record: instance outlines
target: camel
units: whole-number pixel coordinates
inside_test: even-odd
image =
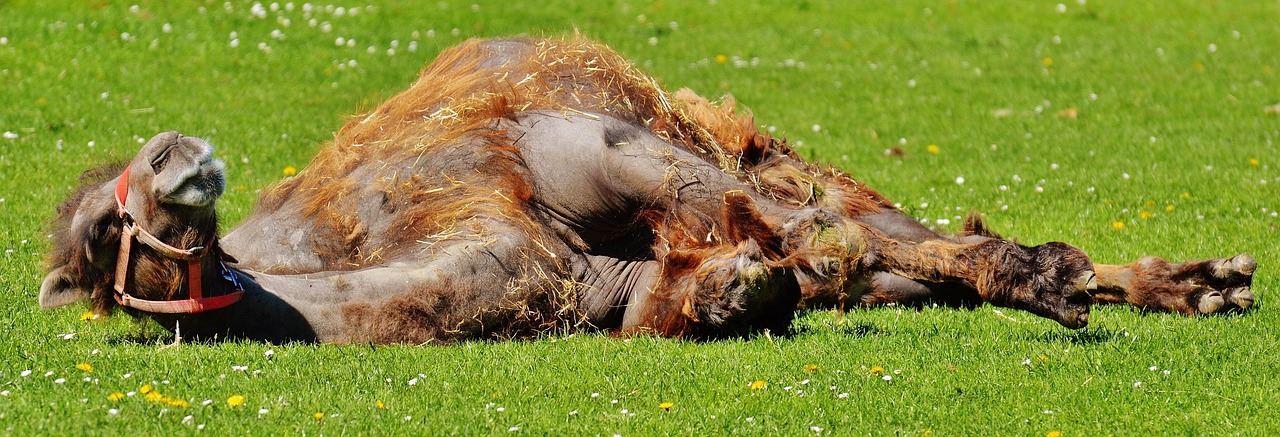
[[[854,308],[891,304],[989,304],[1028,311],[1075,330],[1087,326],[1092,303],[1117,303],[1192,316],[1246,310],[1255,302],[1250,286],[1257,262],[1249,255],[1176,263],[1150,256],[1125,265],[1096,264],[1080,249],[1058,241],[1028,246],[1000,237],[973,213],[957,236],[936,233],[906,215],[879,193],[840,170],[805,161],[784,141],[760,130],[751,115],[729,96],[714,103],[686,89],[671,94],[608,47],[579,37],[470,40],[441,53],[410,88],[346,124],[300,173],[265,190],[248,218],[220,238],[215,204],[225,187],[224,167],[207,141],[173,132],[159,133],[128,163],[89,170],[51,223],[56,235],[39,295],[39,306],[50,309],[87,299],[95,312],[124,311],[194,338],[242,338],[276,342],[447,343],[470,339],[527,337],[576,330],[700,339],[786,329],[799,309]]]

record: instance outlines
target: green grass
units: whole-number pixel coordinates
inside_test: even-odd
[[[736,2],[614,1],[554,4],[456,1],[386,4],[338,17],[324,10],[310,14],[331,31],[309,26],[302,4],[255,19],[249,2],[143,2],[132,12],[129,2],[0,0],[0,130],[17,138],[0,138],[0,316],[0,429],[18,435],[212,432],[218,434],[508,433],[587,435],[722,434],[874,433],[1043,435],[1056,429],[1067,435],[1264,434],[1277,424],[1280,320],[1271,303],[1276,288],[1280,115],[1263,109],[1280,102],[1280,6],[1271,1],[1067,2],[1061,14],[1052,2],[858,2],[780,1],[757,7]],[[444,347],[187,344],[169,348],[159,328],[121,318],[81,322],[82,307],[48,312],[36,308],[47,220],[83,168],[136,153],[140,139],[168,129],[209,138],[229,165],[230,188],[220,207],[228,229],[247,213],[259,189],[280,177],[285,166],[299,167],[344,121],[406,87],[435,53],[468,37],[520,34],[561,35],[575,30],[614,46],[671,88],[689,87],[709,96],[730,92],[811,158],[842,167],[943,230],[954,230],[967,210],[985,211],[995,229],[1026,242],[1060,240],[1079,245],[1100,262],[1123,262],[1148,254],[1183,260],[1249,252],[1259,260],[1257,310],[1242,316],[1190,318],[1111,307],[1095,309],[1090,328],[1076,333],[1014,310],[888,309],[801,315],[796,335],[700,343],[581,334],[526,342],[476,342]],[[135,392],[146,384],[190,407],[166,407],[135,395],[111,402],[109,394]],[[882,151],[897,146],[908,155],[887,159]],[[239,393],[248,400],[234,409],[225,400]],[[336,46],[337,37],[356,40],[354,47]],[[889,382],[868,370],[886,368]]]

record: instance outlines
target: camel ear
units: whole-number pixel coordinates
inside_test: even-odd
[[[86,299],[90,296],[90,291],[77,285],[74,277],[67,275],[65,266],[61,266],[49,271],[42,283],[38,299],[40,307],[44,309],[51,309],[71,304]]]

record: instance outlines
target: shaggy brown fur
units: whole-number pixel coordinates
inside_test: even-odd
[[[1077,329],[1087,323],[1091,291],[1100,283],[1099,302],[1124,301],[1151,309],[1211,313],[1224,306],[1249,307],[1252,258],[1203,261],[1172,268],[1147,261],[1125,266],[1094,266],[1083,252],[1059,242],[1030,247],[999,238],[974,214],[960,236],[937,235],[899,212],[883,196],[839,170],[806,162],[783,141],[759,130],[752,116],[729,97],[714,103],[686,89],[671,95],[609,48],[581,38],[471,40],[441,53],[412,86],[366,114],[351,119],[300,174],[266,190],[252,214],[220,242],[240,259],[236,272],[248,283],[247,301],[213,314],[162,319],[197,324],[197,333],[256,337],[274,340],[425,342],[524,335],[583,327],[703,338],[787,326],[795,310],[802,307],[975,300],[1024,309]],[[91,277],[115,263],[109,249],[120,230],[101,194],[108,171],[86,181],[87,190],[69,200],[57,223],[80,226],[56,242],[41,300],[51,306],[74,300],[64,291],[91,288],[96,309],[111,308],[110,293]],[[215,231],[212,206],[183,209],[150,198],[143,213],[173,241],[184,242]],[[183,278],[144,250],[134,279],[145,298],[168,299],[184,294]],[[1218,293],[1217,300],[1175,285],[1198,281]],[[252,325],[245,319],[265,317],[292,321],[283,328]],[[133,165],[146,165],[150,151],[146,148]],[[205,268],[218,266],[217,250]],[[1154,300],[1160,293],[1182,298]]]

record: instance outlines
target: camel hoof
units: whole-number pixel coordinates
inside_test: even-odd
[[[1219,310],[1225,305],[1225,301],[1222,295],[1217,292],[1212,292],[1201,297],[1198,306],[1198,310],[1200,314],[1211,314]]]
[[[1074,282],[1076,290],[1081,291],[1086,291],[1091,292],[1097,290],[1098,287],[1095,273],[1091,271],[1086,271],[1077,278]]]
[[[1257,267],[1256,259],[1244,253],[1218,263],[1213,272],[1214,276],[1223,279],[1227,279],[1239,276],[1249,276],[1253,274]]]
[[[1257,267],[1257,261],[1252,256],[1245,254],[1240,254],[1232,259],[1237,271],[1242,275],[1248,276],[1253,274]]]
[[[1247,310],[1255,303],[1255,296],[1249,288],[1245,287],[1235,289],[1226,291],[1226,301],[1242,310]]]

